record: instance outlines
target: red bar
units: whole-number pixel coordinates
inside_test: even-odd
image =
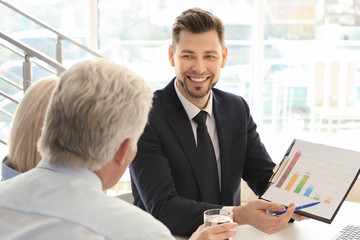
[[[284,173],[280,179],[277,185],[276,186],[276,187],[281,188],[286,179],[295,165],[299,158],[301,154],[301,152],[296,152],[294,157],[288,167],[285,171]]]

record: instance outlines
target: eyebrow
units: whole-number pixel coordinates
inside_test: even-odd
[[[215,50],[208,50],[204,52],[206,53],[204,54],[220,54]],[[195,54],[195,52],[191,50],[190,50],[185,49],[181,51],[182,54],[186,53]]]

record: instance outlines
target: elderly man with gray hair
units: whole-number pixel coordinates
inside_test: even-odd
[[[150,88],[141,78],[126,68],[104,59],[94,59],[84,60],[72,66],[63,74],[54,90],[45,116],[42,134],[38,143],[38,148],[43,158],[37,167],[0,184],[0,239],[174,239],[169,230],[161,223],[149,214],[122,200],[104,195],[101,191],[115,185],[137,153],[137,142],[144,129],[152,102],[152,94]],[[215,236],[215,239],[223,239],[234,235],[234,223],[214,228],[198,229],[192,239],[204,239]]]

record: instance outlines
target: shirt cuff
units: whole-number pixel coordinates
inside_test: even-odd
[[[227,210],[232,212],[234,207],[235,206],[225,206],[221,209]]]

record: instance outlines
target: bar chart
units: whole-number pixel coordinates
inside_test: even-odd
[[[314,202],[320,202],[319,205],[300,211],[309,213],[321,217],[330,221],[345,198],[350,186],[356,179],[360,165],[360,153],[327,146],[320,144],[314,144],[306,141],[296,140],[287,154],[278,171],[267,191],[263,194],[262,198],[268,200],[287,205],[294,202],[295,206],[307,204]]]
[[[327,204],[331,204],[333,199],[337,197],[339,191],[342,191],[342,186],[339,185],[337,190],[336,178],[333,178],[333,174],[331,173],[327,176],[323,169],[321,160],[312,158],[306,155],[299,151],[298,150],[288,164],[282,175],[276,185],[276,187],[317,201],[321,201]],[[346,170],[342,169],[338,174],[343,175],[347,174]],[[319,176],[313,176],[314,171]],[[341,179],[339,176],[339,181],[344,178],[341,175]],[[321,189],[320,189],[316,186],[321,186]]]

